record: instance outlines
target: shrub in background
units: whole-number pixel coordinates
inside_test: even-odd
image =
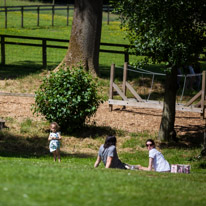
[[[44,115],[47,120],[51,122],[56,121],[61,127],[61,131],[70,131],[74,129],[82,127],[84,124],[86,119],[92,116],[96,111],[99,105],[102,101],[100,96],[98,94],[97,87],[98,89],[97,81],[87,72],[81,67],[76,68],[68,69],[61,69],[55,73],[51,73],[50,76],[44,79],[42,84],[36,92],[35,103],[33,109],[35,113]]]

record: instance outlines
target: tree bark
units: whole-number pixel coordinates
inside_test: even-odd
[[[173,67],[172,66],[171,72],[166,75],[165,91],[164,100],[163,110],[161,122],[159,132],[158,139],[162,141],[171,141],[175,135],[176,134],[174,130],[175,117],[176,109],[176,102],[177,82],[177,68]]]
[[[99,60],[99,51],[101,35],[102,15],[102,0],[75,0],[74,9],[74,13],[70,41],[68,50],[63,62],[66,63],[66,66],[70,67],[78,65],[82,65],[87,71],[89,70],[96,75],[98,74]]]

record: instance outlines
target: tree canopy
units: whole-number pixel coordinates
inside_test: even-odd
[[[206,29],[206,4],[205,0],[193,0],[189,1],[185,0],[114,0],[112,1],[116,8],[117,12],[121,14],[123,27],[125,25],[128,32],[128,37],[132,45],[135,45],[135,50],[138,54],[149,55],[154,62],[164,62],[170,67],[175,65],[179,66],[187,64],[194,60],[203,50],[204,37]]]
[[[134,47],[134,51],[139,55],[146,55],[145,61],[147,62],[151,59],[153,63],[160,63],[164,62],[167,68],[166,73],[166,79],[163,110],[158,139],[171,141],[175,133],[174,129],[176,100],[177,82],[177,68],[194,63],[197,61],[205,46],[206,24],[206,4],[205,0],[124,0],[112,0],[113,3],[122,20],[122,25],[126,28],[128,37],[131,43]]]

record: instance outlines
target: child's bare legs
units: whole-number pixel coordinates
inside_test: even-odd
[[[56,162],[57,156],[57,152],[56,149],[53,153],[54,158],[54,162]]]
[[[56,158],[58,157],[58,162],[61,162],[60,154],[60,150],[58,149],[54,151],[53,154],[53,161],[56,162]]]
[[[61,150],[57,149],[56,152],[58,158],[58,162],[61,162],[60,151]]]
[[[55,150],[53,153],[53,159],[55,163],[56,161],[56,157],[57,155]]]

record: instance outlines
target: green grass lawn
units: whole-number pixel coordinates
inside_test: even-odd
[[[20,28],[18,25],[13,28],[7,28],[9,29],[0,28],[0,34],[16,35],[21,36],[43,37],[68,40],[70,39],[71,26],[57,26],[53,27],[49,26],[34,27],[30,27]],[[6,45],[6,65],[24,64],[28,61],[38,64],[42,67],[42,51],[40,47],[17,46],[15,45]],[[106,24],[106,22],[103,22],[102,33],[101,38],[101,42],[106,43],[128,43],[128,41],[124,39],[124,32],[119,29],[119,22],[113,22],[109,25]],[[100,67],[105,67],[109,68],[112,63],[122,66],[124,62],[124,54],[113,54],[100,52]],[[66,49],[56,49],[50,48],[47,50],[48,58],[48,66],[55,68],[61,61],[64,57],[66,53]],[[119,50],[118,47],[109,48],[102,45],[100,49],[107,49]],[[63,46],[68,46],[68,43],[58,43],[58,45]],[[60,16],[57,18],[60,23],[64,17]],[[14,39],[7,38],[6,41],[14,41]],[[30,40],[22,40],[28,43],[33,42]],[[36,43],[41,43],[41,41],[32,41]],[[16,17],[15,16],[11,23],[15,21]],[[131,60],[136,57],[130,56]],[[33,14],[27,14],[31,16]]]
[[[196,205],[205,205],[206,197],[206,178],[205,174],[193,173],[188,175],[184,174],[159,173],[109,169],[99,168],[93,169],[94,158],[80,158],[72,156],[63,159],[62,163],[53,163],[51,158],[35,159],[13,158],[0,158],[0,205],[5,206],[23,206],[38,205],[42,206],[51,205],[53,206],[58,205],[79,205],[107,205],[111,206],[118,205],[122,206],[145,205],[178,205],[183,206]]]
[[[195,146],[188,148],[186,144],[177,144],[173,146],[163,147],[161,150],[167,160],[172,164],[178,163],[191,165],[191,174],[179,174],[113,169],[105,169],[102,163],[95,170],[93,167],[98,149],[92,144],[97,141],[100,146],[104,140],[103,136],[99,135],[95,137],[90,137],[94,140],[87,146],[96,150],[96,154],[83,153],[61,152],[62,159],[62,163],[54,162],[51,154],[49,154],[47,137],[48,135],[45,129],[45,125],[27,120],[26,122],[22,123],[20,131],[14,132],[12,127],[9,131],[3,130],[0,135],[0,205],[5,206],[29,206],[38,205],[42,206],[51,205],[74,205],[78,206],[83,205],[109,205],[113,206],[153,205],[190,206],[205,205],[206,195],[205,186],[206,188],[206,167],[205,158],[198,161],[193,158],[200,153],[201,148]],[[115,131],[119,141],[123,144],[118,144],[117,149],[128,148],[130,152],[123,151],[119,153],[119,157],[124,163],[148,165],[148,152],[145,148],[144,142],[150,135],[146,133],[130,133],[130,139],[124,140],[125,132]],[[66,140],[71,136],[64,134],[63,136],[63,151],[66,146]],[[137,145],[143,149],[136,150]],[[81,137],[78,142],[82,142]]]
[[[187,142],[182,141],[178,144],[173,144],[166,146],[163,144],[161,151],[170,164],[191,164],[191,174],[178,174],[137,171],[114,169],[105,169],[102,163],[95,170],[93,167],[99,147],[104,141],[105,133],[108,133],[108,128],[101,128],[103,134],[100,134],[100,128],[96,127],[88,128],[84,128],[80,131],[72,134],[73,139],[75,137],[77,142],[74,146],[78,147],[80,142],[82,148],[91,148],[95,153],[80,152],[72,152],[72,149],[64,149],[70,146],[67,141],[71,136],[67,134],[62,134],[63,139],[61,155],[62,159],[62,163],[54,162],[48,148],[48,123],[39,121],[33,121],[29,118],[23,122],[15,122],[15,118],[6,118],[11,126],[9,130],[5,129],[0,132],[0,205],[5,206],[26,206],[67,205],[107,205],[116,206],[151,205],[158,206],[163,204],[171,206],[175,205],[182,206],[203,205],[206,198],[206,164],[205,158],[197,161],[194,157],[197,157],[201,150],[200,146],[194,144],[189,147]],[[155,136],[147,133],[130,133],[123,131],[118,131],[113,128],[112,132],[116,135],[118,140],[117,147],[119,157],[123,162],[131,164],[139,164],[147,166],[148,162],[148,152],[145,148],[145,140],[149,138],[155,138]],[[82,145],[83,138],[82,133],[90,133],[89,143]],[[124,138],[129,135],[130,138]]]
[[[71,9],[69,20],[69,26],[66,26],[66,13],[63,11],[57,11],[55,14],[54,23],[54,27],[51,26],[51,12],[48,11],[40,12],[40,25],[41,26],[37,27],[37,16],[36,12],[24,12],[24,28],[21,28],[21,12],[8,12],[8,25],[6,30],[4,26],[5,22],[5,16],[3,12],[0,12],[0,34],[4,34],[24,36],[43,37],[62,39],[69,40],[71,31],[72,19],[73,12]],[[21,65],[30,62],[30,64],[42,66],[41,48],[10,45],[6,45],[6,65]],[[101,42],[108,43],[115,43],[128,44],[128,40],[125,37],[125,31],[119,28],[120,23],[116,15],[110,14],[110,23],[108,26],[106,21],[107,14],[103,13],[102,29]],[[112,63],[122,66],[124,62],[124,55],[120,54],[114,54],[104,53],[100,52],[100,69],[108,69]],[[55,68],[61,61],[64,57],[67,49],[48,49],[48,66],[51,68]],[[7,0],[7,5],[10,6],[19,5],[38,4],[37,2],[19,1],[15,1]],[[131,57],[131,61],[135,61],[136,57]],[[119,50],[118,46],[113,48],[113,50]],[[101,46],[101,49],[109,49],[104,46]],[[67,44],[58,44],[63,45],[67,46]],[[34,42],[38,43],[37,41]]]

